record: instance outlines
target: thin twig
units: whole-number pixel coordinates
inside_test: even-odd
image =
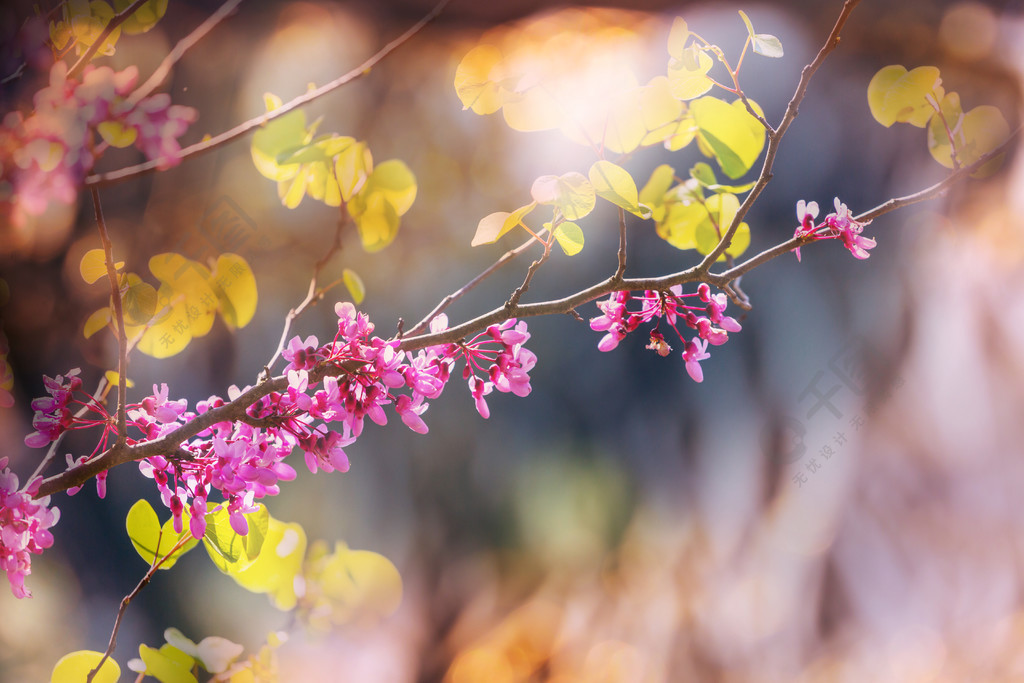
[[[433,319],[452,304],[513,259],[525,251],[532,245],[536,243],[536,239],[532,237],[519,246],[506,252],[495,262],[456,291],[448,295],[418,323],[402,336],[414,336],[425,331]],[[540,234],[544,234],[543,230]]]
[[[793,96],[788,104],[782,119],[776,129],[767,131],[768,145],[761,172],[756,183],[739,208],[728,229],[716,247],[704,258],[699,267],[701,271],[706,273],[730,245],[734,235],[750,208],[772,178],[772,169],[781,140],[797,115],[800,104],[804,98],[811,78],[820,67],[829,54],[839,45],[841,31],[854,7],[858,4],[860,0],[846,0],[829,36],[813,61],[802,69],[801,76]]]
[[[87,683],[91,682],[95,676],[100,670],[107,659],[111,657],[116,647],[117,635],[127,608],[130,603],[146,585],[148,585],[156,571],[163,565],[166,560],[193,538],[190,534],[185,534],[169,552],[158,560],[154,556],[154,561],[150,568],[131,592],[122,599],[119,608],[108,644],[107,648],[98,664],[87,676]],[[157,549],[159,547],[162,530],[158,536]]]
[[[1018,127],[1003,143],[968,166],[962,167],[937,183],[912,194],[890,199],[876,207],[853,217],[859,222],[865,223],[897,209],[938,197],[956,183],[962,180],[1008,150],[1011,144],[1020,134],[1022,129]],[[717,276],[721,280],[729,282],[777,257],[787,253],[798,247],[804,247],[817,241],[809,237],[795,237],[767,249]]]
[[[119,284],[112,252],[113,247],[104,220],[100,201],[98,188],[92,187],[91,192],[98,229],[104,252],[104,256],[108,279],[111,291],[111,298],[115,318],[118,346],[118,371],[117,432],[117,443],[124,443],[127,435],[126,416],[126,407],[127,337]]]
[[[414,36],[439,14],[450,0],[441,0],[427,15],[360,65],[337,79],[295,98],[277,109],[255,117],[209,139],[184,148],[176,157],[177,161],[211,151],[237,139],[251,131],[368,74],[372,68]],[[110,172],[90,175],[83,181],[87,186],[111,184],[149,173],[168,165],[169,159],[161,158]]]
[[[227,0],[218,10],[211,15],[200,25],[179,41],[144,84],[135,90],[128,99],[128,103],[134,106],[162,83],[175,63],[180,60],[189,49],[200,40],[220,22],[235,10],[242,0]]]
[[[618,265],[614,277],[616,279],[622,279],[625,273],[627,261],[627,237],[625,217],[625,210],[620,206],[618,210],[619,216],[619,244],[617,256]]]
[[[73,78],[78,76],[79,74],[94,56],[102,45],[115,29],[116,29],[135,13],[139,8],[150,0],[134,0],[136,1],[120,12],[114,15],[101,32],[98,37],[87,49],[73,66],[69,70],[67,74],[67,78]]]
[[[259,381],[265,381],[270,375],[270,370],[282,353],[293,322],[308,308],[323,298],[324,294],[338,282],[333,283],[322,290],[318,289],[319,276],[322,270],[336,253],[341,250],[343,229],[347,219],[347,214],[342,206],[342,212],[337,224],[332,245],[320,260],[315,263],[313,272],[306,295],[302,301],[287,313],[279,342],[271,358],[264,367],[260,375]]]
[[[60,445],[68,431],[64,430],[57,437],[50,445],[46,454],[28,480],[30,482],[43,473],[56,456],[58,450]],[[90,401],[98,401],[100,397],[106,389],[107,385],[107,380],[105,375],[101,377],[96,389],[90,398]],[[85,415],[92,407],[87,401],[74,415],[75,418],[79,418]]]

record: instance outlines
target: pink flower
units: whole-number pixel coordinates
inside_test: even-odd
[[[815,228],[813,221],[817,216],[819,212],[819,208],[817,202],[813,201],[809,203],[802,199],[797,202],[796,211],[798,220],[800,224],[794,232],[794,237],[804,237],[814,232]],[[794,251],[798,260],[801,260],[800,248],[798,246]]]
[[[858,259],[867,259],[870,255],[867,251],[876,246],[876,240],[861,236],[862,229],[871,221],[863,223],[854,219],[846,206],[836,197],[834,201],[835,212],[828,215],[821,224],[814,226],[813,219],[818,215],[818,208],[816,203],[805,204],[804,200],[800,200],[797,205],[797,214],[802,224],[794,232],[794,237],[808,239],[814,241],[824,239],[841,239],[848,250]],[[797,247],[793,250],[800,261],[800,248]]]
[[[60,515],[58,508],[49,508],[49,496],[34,499],[43,478],[37,477],[22,490],[18,490],[18,478],[7,466],[10,458],[4,456],[0,461],[0,569],[5,570],[13,594],[18,598],[31,597],[31,593],[24,585],[25,577],[31,573],[31,554],[38,554],[53,544],[53,537],[49,529],[59,521]]]
[[[708,341],[695,338],[686,344],[686,348],[682,355],[685,362],[685,367],[688,373],[693,380],[699,383],[703,381],[703,373],[699,362],[711,356],[706,352]]]
[[[858,259],[867,259],[870,255],[867,251],[876,246],[876,240],[861,236],[862,229],[868,223],[860,223],[852,217],[846,205],[841,203],[838,197],[833,201],[837,212],[826,217],[826,223],[833,231],[837,233],[853,256]]]

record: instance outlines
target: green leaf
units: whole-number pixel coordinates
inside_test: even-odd
[[[531,188],[531,195],[536,203],[554,205],[567,220],[577,220],[589,214],[594,208],[596,201],[596,193],[594,188],[586,177],[577,172],[570,172],[559,176],[547,175],[536,179]]]
[[[130,509],[126,518],[126,528],[130,539],[136,551],[148,565],[152,565],[155,559],[165,557],[182,538],[190,535],[188,509],[183,511],[181,533],[175,533],[173,526],[173,517],[169,519],[161,526],[155,511],[146,499],[140,499]],[[180,557],[193,548],[198,541],[192,538],[176,551],[161,565],[160,569],[170,569]]]
[[[717,180],[711,167],[706,162],[698,162],[690,169],[690,176],[703,186],[706,187],[717,184]]]
[[[918,67],[908,72],[906,68],[900,65],[889,65],[879,70],[870,81],[867,92],[869,107],[872,115],[878,122],[887,127],[896,122],[906,122],[917,127],[925,127],[935,112],[935,108],[944,98],[939,69],[932,66]]]
[[[651,217],[651,209],[639,205],[638,194],[635,182],[630,174],[623,168],[609,161],[599,160],[592,165],[589,171],[589,179],[597,195],[626,210],[644,219]]]
[[[353,269],[345,268],[343,271],[343,281],[350,294],[355,305],[359,305],[364,301],[366,293],[365,286],[359,275]]]
[[[730,104],[713,97],[703,97],[691,103],[691,111],[698,128],[698,136],[709,148],[725,174],[733,179],[741,177],[751,168],[763,149],[765,140],[765,131],[759,121],[748,113],[742,101],[737,100]],[[751,100],[751,104],[759,114],[761,112]]]
[[[244,536],[238,534],[230,524],[230,516],[225,506],[206,516],[207,525],[203,540],[204,545],[211,559],[220,571],[232,575],[251,566],[260,554],[267,536],[270,518],[266,507],[259,504],[259,511],[245,514],[249,532]]]
[[[65,655],[55,665],[50,678],[51,683],[85,683],[89,674],[99,663],[103,657],[102,653],[94,651],[80,650]],[[104,661],[103,666],[93,679],[93,683],[116,683],[120,676],[120,667],[111,657]]]
[[[576,223],[568,221],[564,221],[554,229],[554,237],[566,255],[573,256],[579,253],[582,249],[584,245],[584,235],[582,230]],[[546,223],[544,226],[550,229],[550,223]]]

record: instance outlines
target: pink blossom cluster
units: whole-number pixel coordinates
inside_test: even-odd
[[[856,259],[867,259],[870,255],[867,251],[876,246],[876,240],[862,236],[862,230],[871,221],[859,222],[854,219],[845,205],[836,197],[834,201],[835,212],[828,214],[820,224],[815,225],[814,220],[818,216],[819,208],[816,202],[807,203],[803,200],[798,201],[796,211],[800,224],[794,232],[794,237],[809,238],[814,241],[824,239],[840,239]],[[794,251],[799,261],[802,255],[798,246]]]
[[[599,350],[607,352],[614,349],[625,336],[643,324],[653,321],[648,348],[663,356],[668,356],[672,350],[660,328],[662,320],[673,330],[683,346],[682,354],[687,372],[694,381],[703,382],[703,372],[700,362],[709,358],[708,345],[718,346],[728,341],[728,332],[739,332],[742,328],[735,319],[724,314],[728,301],[724,293],[712,294],[707,283],[701,283],[695,293],[683,294],[681,285],[675,285],[667,291],[645,291],[643,295],[637,296],[628,291],[613,292],[607,300],[596,303],[602,314],[590,320],[591,330],[607,332],[598,343]],[[683,324],[698,334],[687,341],[677,324]],[[688,305],[685,300],[697,297],[703,305]],[[630,311],[627,306],[634,301],[640,304],[639,310]]]
[[[31,571],[31,554],[38,554],[53,544],[53,537],[49,529],[56,524],[60,516],[58,509],[49,507],[49,497],[34,498],[42,481],[42,477],[36,477],[21,491],[18,487],[18,477],[8,469],[9,457],[2,457],[0,461],[0,568],[6,572],[12,592],[18,598],[30,597],[31,593],[24,584],[25,578]]]
[[[390,406],[408,428],[423,434],[429,430],[422,416],[432,399],[439,397],[460,357],[466,362],[463,377],[467,380],[479,413],[486,418],[490,414],[484,396],[495,389],[525,397],[530,391],[529,371],[536,362],[536,356],[522,345],[530,338],[525,323],[512,320],[492,326],[469,341],[425,348],[413,354],[400,350],[398,340],[387,341],[373,335],[374,325],[350,303],[337,304],[338,333],[330,343],[321,346],[315,336],[292,338],[283,352],[288,386],[284,392],[271,392],[248,408],[248,420],[216,423],[186,446],[189,457],[151,457],[139,464],[143,474],[154,479],[180,530],[185,506],[190,506],[190,529],[196,538],[203,536],[209,495],[216,489],[223,496],[231,525],[240,535],[248,532],[244,514],[255,510],[255,500],[279,493],[278,482],[294,479],[297,473],[285,460],[297,446],[310,472],[348,471],[350,464],[345,449],[361,435],[366,418],[381,426],[388,422],[385,406]],[[182,401],[168,401],[165,385],[131,412],[132,423],[153,440],[195,417]],[[224,404],[222,398],[214,397],[197,404],[197,415]],[[438,333],[447,326],[443,314],[433,321],[431,330]],[[232,390],[228,399],[236,398],[243,390]]]
[[[256,500],[279,493],[279,482],[296,478],[296,471],[285,460],[296,448],[302,451],[309,471],[348,471],[350,462],[344,450],[361,435],[366,417],[380,426],[388,422],[387,406],[394,410],[406,426],[421,434],[429,430],[422,416],[433,399],[439,397],[460,358],[464,361],[463,379],[467,381],[478,412],[485,418],[490,415],[485,397],[494,390],[525,396],[531,392],[529,372],[538,360],[524,345],[529,338],[525,322],[507,321],[490,327],[469,340],[424,348],[412,353],[400,349],[400,341],[373,337],[374,325],[350,303],[337,304],[338,331],[332,341],[321,346],[316,337],[292,338],[283,352],[287,385],[283,391],[269,393],[249,406],[244,419],[219,421],[202,431],[175,453],[140,460],[141,473],[155,481],[164,503],[171,510],[177,532],[184,528],[187,509],[189,529],[196,539],[205,535],[206,514],[223,505],[234,530],[243,535],[248,529],[244,514],[256,510]],[[101,444],[105,444],[115,426],[103,406],[93,401],[77,401],[72,397],[82,384],[74,371],[66,377],[45,380],[48,396],[33,401],[35,431],[25,439],[28,446],[48,446],[67,430],[101,425],[105,428]],[[166,383],[140,402],[127,407],[128,426],[140,433],[126,439],[129,444],[158,439],[211,410],[225,405],[225,399],[215,396],[199,402],[191,413],[185,400],[170,400]],[[88,407],[96,416],[75,418],[68,407],[73,401]],[[441,314],[431,324],[432,333],[446,329],[447,319]],[[229,402],[250,389],[229,389]],[[216,490],[224,502],[211,503],[208,497]],[[85,461],[68,459],[69,469]],[[101,494],[106,486],[97,478]]]
[[[14,111],[7,114],[0,125],[0,201],[12,225],[21,225],[29,215],[42,215],[50,201],[68,204],[73,202],[84,179],[107,147],[135,145],[151,160],[158,160],[162,168],[173,166],[180,160],[179,138],[197,117],[196,109],[171,104],[168,94],[158,94],[135,102],[129,97],[137,81],[138,71],[133,65],[117,73],[108,67],[86,67],[80,82],[68,76],[68,66],[63,62],[56,62],[50,70],[49,85],[35,93],[32,114]]]

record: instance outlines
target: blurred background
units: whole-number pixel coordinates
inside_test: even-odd
[[[370,425],[349,452],[350,473],[312,476],[307,471],[268,504],[275,518],[302,523],[309,537],[382,553],[398,566],[406,590],[398,613],[374,627],[310,634],[298,627],[278,653],[283,681],[1009,681],[1024,678],[1024,522],[1015,495],[1024,485],[1024,219],[1024,168],[1012,153],[999,175],[959,185],[942,198],[883,216],[865,230],[879,242],[868,261],[858,261],[829,241],[754,270],[742,282],[754,305],[726,346],[715,348],[700,385],[689,380],[680,357],[650,354],[639,331],[607,355],[596,349],[600,335],[572,318],[530,319],[530,347],[539,357],[528,399],[492,394],[490,420],[480,419],[458,381],[425,413],[430,435]],[[487,3],[454,0],[441,17],[368,75],[307,107],[308,118],[324,117],[320,129],[368,141],[376,161],[402,158],[416,174],[420,193],[390,248],[366,255],[352,230],[324,280],[353,267],[367,283],[363,309],[385,335],[403,318],[407,327],[522,239],[513,233],[494,246],[468,247],[480,217],[526,204],[534,177],[588,168],[593,153],[556,133],[516,133],[501,118],[464,112],[451,84],[460,57],[479,42],[551,25],[590,33],[617,26],[615,46],[643,81],[664,71],[667,33],[675,15],[735,58],[746,34],[736,9],[783,42],[784,59],[745,58],[740,82],[775,123],[839,13],[841,2],[682,3],[648,0],[598,8],[524,0]],[[1019,122],[1024,33],[1019,3],[865,1],[854,11],[837,49],[818,72],[779,153],[772,182],[750,215],[752,254],[793,235],[795,201],[840,198],[856,213],[937,182],[945,172],[927,153],[924,131],[907,126],[881,127],[870,117],[864,92],[872,75],[885,64],[934,65],[967,105],[995,104],[1015,129]],[[305,296],[312,266],[333,240],[336,213],[309,198],[295,211],[281,207],[274,185],[253,168],[247,138],[174,168],[101,190],[118,258],[142,274],[150,256],[173,248],[200,259],[203,228],[216,211],[243,216],[247,238],[234,247],[254,268],[261,297],[255,320],[236,334],[221,325],[169,360],[133,355],[129,372],[139,397],[160,381],[191,403],[253,382],[277,345],[285,314]],[[165,86],[175,101],[201,111],[184,141],[191,143],[261,113],[265,91],[289,99],[354,67],[430,9],[425,0],[382,2],[249,2],[188,53]],[[17,601],[0,589],[0,680],[45,681],[55,660],[73,649],[104,650],[119,602],[146,571],[124,533],[124,515],[139,496],[157,501],[151,482],[127,465],[111,472],[107,500],[97,501],[93,487],[55,501],[62,512],[54,548],[33,559],[32,600]],[[105,290],[82,283],[77,263],[98,241],[87,196],[78,206],[0,244],[0,272],[8,288],[0,310],[15,375],[15,408],[0,410],[0,450],[24,480],[41,456],[23,445],[43,376],[82,366],[87,388],[117,360],[110,338],[81,336],[85,317],[105,303]],[[289,616],[222,576],[198,550],[158,577],[129,607],[115,656],[122,664],[173,625],[194,640],[217,634],[256,649],[271,630],[288,628]],[[615,266],[616,215],[601,207],[584,222],[588,247],[572,261],[559,253],[539,272],[525,301],[561,297],[609,275]],[[110,66],[138,65],[143,78],[215,5],[175,0],[153,32],[121,39]],[[692,263],[637,218],[630,223],[629,276],[658,275]],[[529,260],[508,266],[447,311],[454,323],[492,309],[521,282]],[[639,180],[662,162],[686,169],[701,156],[692,146],[675,155],[655,148],[636,153],[627,166]],[[293,334],[332,337],[336,321],[332,296],[297,320]],[[5,87],[6,108],[24,105],[46,76],[31,72]],[[103,157],[101,171],[141,161],[128,150]],[[64,443],[77,456],[93,447],[82,438]],[[4,27],[27,15],[12,3]],[[611,48],[594,39],[595,58]]]

